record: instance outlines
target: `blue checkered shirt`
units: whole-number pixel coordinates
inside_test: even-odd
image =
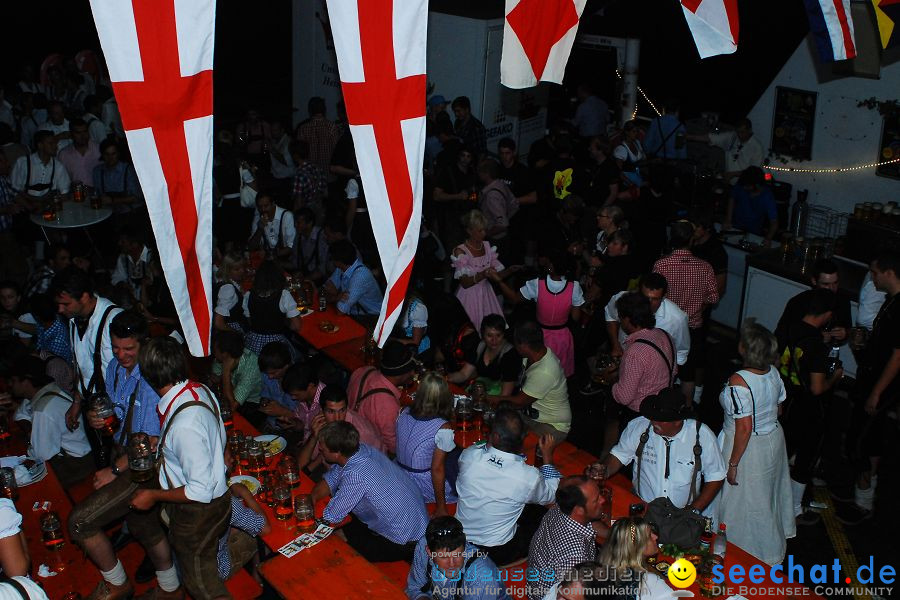
[[[360,444],[359,449],[344,466],[335,464],[323,475],[333,495],[323,514],[324,521],[339,523],[351,512],[374,532],[397,544],[404,544],[417,541],[423,536],[429,519],[421,492],[416,484],[403,469],[394,463],[384,454],[364,444]]]
[[[63,359],[68,363],[72,363],[72,351],[67,326],[58,315],[50,327],[46,327],[41,323],[36,323],[37,333],[37,337],[36,346],[38,350],[45,350]]]
[[[344,271],[336,269],[329,280],[340,293],[348,292],[348,298],[337,302],[337,309],[344,314],[359,315],[363,314],[376,315],[380,313],[383,297],[382,291],[369,269],[358,259]]]
[[[114,410],[121,423],[113,436],[117,442],[124,443],[120,436],[124,428],[128,407],[132,393],[138,388],[132,419],[131,432],[142,432],[155,437],[160,436],[160,423],[157,407],[160,397],[141,375],[139,365],[135,366],[130,374],[126,374],[126,369],[120,366],[118,360],[114,359],[109,362],[106,370],[105,379],[106,390],[114,405]]]

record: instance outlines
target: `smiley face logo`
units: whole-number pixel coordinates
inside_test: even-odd
[[[671,584],[677,588],[686,588],[693,584],[696,578],[696,567],[689,561],[683,558],[675,561],[668,570],[668,578]]]

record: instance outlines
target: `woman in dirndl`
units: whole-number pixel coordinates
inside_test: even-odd
[[[729,540],[768,565],[781,564],[786,550],[786,540],[796,534],[788,460],[783,431],[777,419],[787,394],[778,371],[773,365],[778,355],[778,344],[773,334],[752,319],[743,322],[738,350],[743,359],[743,368],[732,375],[720,394],[720,401],[725,413],[723,428],[718,439],[723,458],[728,463],[727,482],[723,487],[718,506],[718,521],[727,525]]]
[[[249,331],[245,338],[245,347],[258,354],[267,343],[278,341],[285,344],[290,350],[292,361],[297,359],[298,353],[285,334],[290,329],[299,334],[301,323],[297,302],[286,288],[286,279],[280,267],[273,260],[262,263],[256,273],[253,286],[249,293],[245,295],[243,303],[244,314],[249,318]]]

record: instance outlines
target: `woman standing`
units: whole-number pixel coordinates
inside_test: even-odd
[[[426,502],[434,502],[436,506],[434,517],[447,515],[447,503],[455,503],[457,499],[454,489],[456,468],[446,469],[445,462],[456,447],[452,423],[453,398],[445,378],[430,371],[423,378],[419,385],[413,406],[403,409],[396,421],[397,441],[396,461],[418,485]]]
[[[623,211],[619,206],[613,205],[610,205],[599,208],[597,214],[597,225],[599,230],[596,239],[595,252],[591,261],[591,266],[598,266],[602,263],[610,242],[612,234],[619,230],[625,226],[625,215]]]
[[[581,318],[580,306],[584,304],[582,288],[578,282],[567,280],[566,275],[570,270],[571,256],[561,251],[555,251],[540,259],[541,265],[545,271],[545,277],[528,280],[517,293],[500,280],[499,276],[492,271],[488,272],[489,277],[498,284],[508,300],[515,303],[525,300],[536,301],[536,316],[543,330],[545,345],[550,348],[557,357],[567,378],[573,376],[575,369],[574,340],[568,322],[570,317],[576,322]]]
[[[778,344],[773,334],[752,319],[747,319],[742,326],[739,352],[743,359],[743,368],[732,375],[720,395],[720,402],[726,414],[719,441],[723,457],[728,462],[727,483],[722,489],[718,511],[718,522],[727,524],[729,539],[757,558],[771,565],[779,564],[784,558],[787,540],[796,534],[788,461],[783,432],[778,422],[781,404],[786,398],[785,389],[777,369],[772,366],[777,357]]]
[[[641,187],[643,181],[638,163],[644,161],[646,157],[643,148],[639,139],[640,131],[636,121],[630,121],[624,124],[622,142],[613,151],[613,155],[622,173],[622,179],[627,189]]]
[[[243,306],[245,314],[249,319],[249,330],[245,339],[245,347],[257,354],[270,342],[281,342],[290,349],[292,359],[296,359],[296,351],[285,335],[286,331],[285,322],[287,318],[290,329],[299,333],[301,324],[297,302],[286,288],[286,280],[279,266],[270,260],[261,264],[255,275],[253,288],[244,298]]]
[[[639,516],[617,519],[610,531],[608,539],[601,552],[597,561],[602,565],[615,570],[619,578],[630,569],[636,581],[632,580],[631,584],[637,584],[637,600],[659,600],[676,598],[672,590],[659,575],[649,570],[645,561],[649,557],[658,554],[658,536],[649,522]],[[618,583],[625,583],[622,579],[617,579]]]
[[[485,241],[486,229],[486,218],[480,210],[472,210],[463,217],[462,223],[467,233],[466,241],[454,249],[451,259],[454,270],[454,277],[460,284],[456,294],[474,326],[480,328],[483,317],[488,314],[502,314],[502,309],[486,272],[491,269],[500,272],[501,276],[505,273],[503,264],[499,260],[496,249]]]

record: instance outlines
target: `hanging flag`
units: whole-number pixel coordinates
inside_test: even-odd
[[[900,46],[900,0],[872,0],[875,10],[882,48],[887,49],[893,47]]]
[[[579,20],[587,0],[506,0],[505,9],[506,17],[501,62],[501,84],[516,89],[535,86],[539,80],[560,83],[563,79],[567,62],[576,36]]]
[[[423,183],[423,160],[425,143],[427,0],[327,0],[344,100],[369,213],[387,283],[387,289],[374,335],[381,346],[391,332],[403,305],[419,237]]]
[[[734,53],[737,49],[739,29],[738,11],[737,0],[681,0],[682,9],[701,58],[705,58],[716,55]]]
[[[212,195],[213,85],[212,75],[215,13],[215,0],[91,0],[91,7],[134,164],[146,202],[163,269],[190,352],[197,357],[209,354],[211,314],[212,241],[211,222]]]
[[[850,0],[804,0],[808,15],[810,30],[820,58],[821,62],[831,62],[854,58],[856,53],[853,25],[850,4]]]

